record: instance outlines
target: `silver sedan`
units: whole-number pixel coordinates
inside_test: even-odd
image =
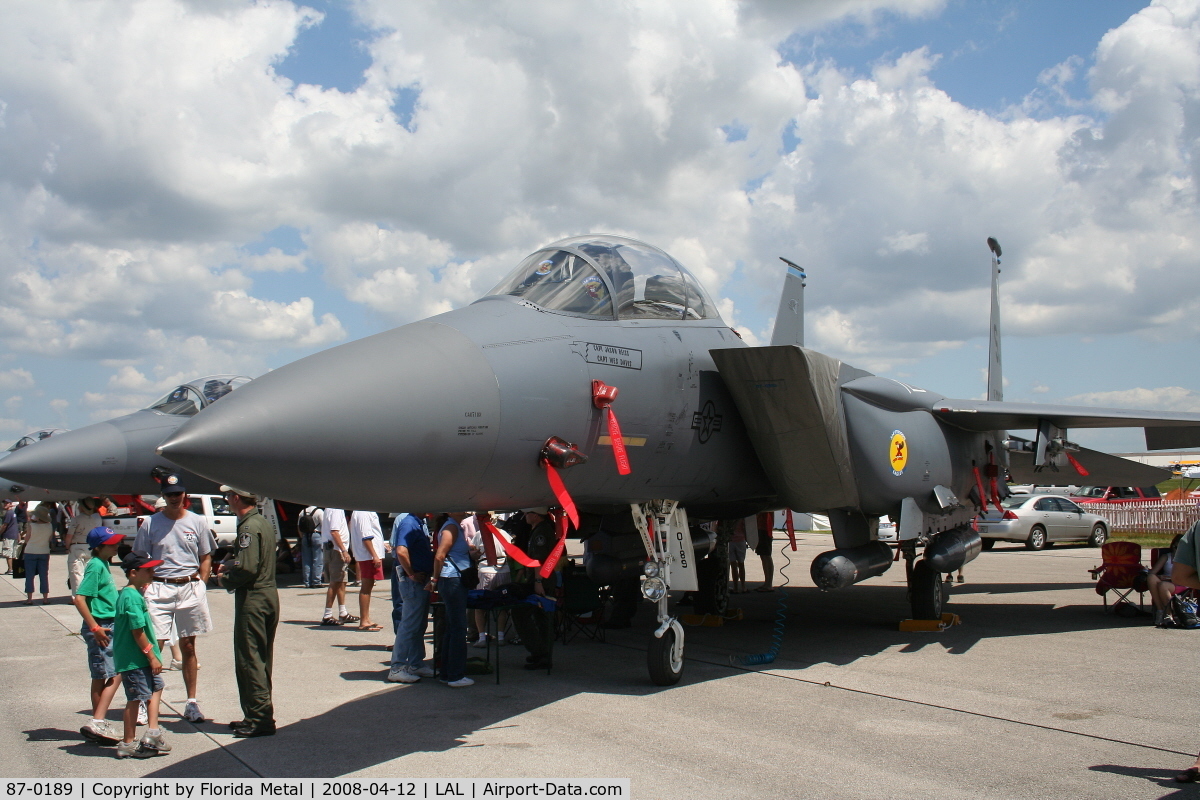
[[[1103,517],[1086,511],[1066,497],[1038,494],[1034,495],[1012,495],[1002,500],[1003,513],[992,509],[977,518],[978,531],[983,541],[983,549],[991,549],[997,541],[1022,542],[1030,550],[1040,550],[1054,542],[1083,541],[1094,547],[1100,547],[1108,538],[1109,524]]]

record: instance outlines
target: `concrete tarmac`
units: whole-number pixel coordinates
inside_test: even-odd
[[[963,624],[941,633],[901,633],[896,624],[908,616],[902,562],[880,577],[839,592],[820,593],[807,577],[812,557],[831,546],[828,535],[802,534],[795,554],[777,540],[775,561],[791,584],[783,593],[735,595],[746,618],[715,628],[688,628],[685,675],[678,687],[651,686],[644,661],[654,614],[646,603],[630,630],[609,631],[606,644],[580,638],[555,648],[553,673],[523,671],[524,647],[502,647],[502,682],[480,675],[475,686],[453,690],[429,678],[411,686],[384,683],[391,642],[389,601],[377,591],[373,615],[385,632],[319,627],[324,592],[283,585],[275,670],[276,737],[234,740],[224,723],[240,717],[232,665],[232,596],[214,588],[209,596],[217,631],[199,640],[201,707],[215,722],[192,725],[179,718],[186,698],[180,672],[168,672],[162,719],[174,752],[148,760],[116,760],[113,748],[87,743],[76,731],[88,720],[87,675],[78,615],[65,598],[65,557],[51,558],[52,605],[25,607],[21,582],[0,579],[0,774],[4,777],[379,777],[513,779],[628,778],[638,798],[1151,798],[1200,796],[1198,789],[1173,783],[1171,776],[1191,763],[1200,741],[1195,684],[1200,631],[1157,630],[1145,619],[1124,619],[1105,612],[1086,570],[1099,564],[1099,550],[1062,544],[1036,554],[1005,543],[966,566],[966,583],[952,587],[947,608],[961,615]],[[750,670],[732,665],[730,659],[770,648],[781,595],[786,603],[782,645],[775,663]],[[762,573],[752,552],[747,562],[752,587]]]

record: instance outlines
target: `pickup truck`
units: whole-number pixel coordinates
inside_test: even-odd
[[[1091,503],[1126,503],[1138,501],[1161,501],[1161,495],[1156,486],[1140,487],[1096,487],[1084,486],[1070,494],[1071,499],[1076,503],[1085,505]]]
[[[214,562],[219,561],[226,551],[234,547],[236,536],[237,518],[223,496],[217,495],[198,494],[189,496],[191,511],[207,518],[217,542],[217,550],[214,554]],[[125,537],[122,551],[126,547],[131,548],[140,524],[148,515],[144,514],[137,515],[130,514],[105,517],[105,525]],[[274,528],[277,542],[280,537],[280,529],[273,502],[265,500],[259,505],[263,510],[264,515]]]

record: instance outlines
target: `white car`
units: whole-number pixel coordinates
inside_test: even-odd
[[[1002,513],[990,508],[976,519],[978,533],[983,541],[983,549],[990,550],[998,540],[1024,543],[1027,549],[1040,550],[1059,541],[1081,541],[1098,548],[1108,539],[1109,523],[1105,518],[1085,510],[1068,498],[1061,496],[1038,495],[1012,495],[1001,500]]]

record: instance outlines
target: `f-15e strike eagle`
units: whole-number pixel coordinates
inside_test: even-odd
[[[198,493],[216,492],[218,484],[188,473],[156,453],[157,447],[187,419],[251,379],[243,376],[217,375],[197,379],[176,387],[146,408],[126,415],[71,431],[58,431],[22,446],[20,441],[0,462],[0,472],[5,480],[31,484],[71,496],[57,499],[76,499],[80,496],[157,494],[161,488],[161,479],[175,474],[189,490]],[[56,499],[31,495],[22,499]]]
[[[941,616],[941,576],[978,555],[981,544],[970,520],[1006,494],[1005,469],[1020,479],[1036,473],[1038,483],[1073,482],[1082,469],[1093,483],[1129,484],[1129,462],[1075,446],[1066,437],[1072,427],[1144,427],[1151,449],[1200,444],[1200,415],[955,399],[866,372],[800,345],[799,326],[782,311],[802,312],[803,273],[790,263],[779,323],[792,326],[766,347],[749,347],[722,321],[714,303],[687,269],[660,249],[629,238],[591,234],[555,242],[526,257],[496,288],[471,305],[318,353],[264,375],[186,421],[158,450],[162,455],[197,474],[275,498],[328,506],[385,511],[501,510],[574,503],[580,530],[614,529],[642,539],[642,594],[657,603],[658,621],[647,656],[653,681],[666,685],[678,681],[683,667],[683,630],[669,612],[667,589],[698,589],[695,542],[711,541],[696,526],[705,521],[730,522],[753,512],[784,507],[829,515],[836,549],[818,556],[811,570],[821,588],[841,588],[886,571],[894,552],[876,538],[881,514],[897,521],[914,616],[927,619]],[[1033,430],[1029,440],[1011,437],[1010,430]],[[1158,480],[1153,469],[1132,484]]]

